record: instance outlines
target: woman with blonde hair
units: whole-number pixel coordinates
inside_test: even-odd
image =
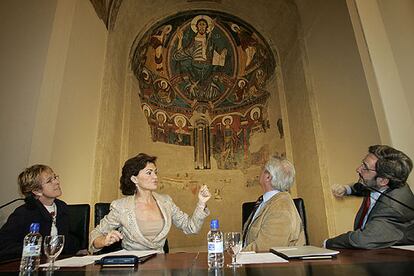
[[[25,236],[29,231],[31,223],[40,223],[40,233],[43,237],[51,235],[65,235],[65,245],[63,250],[63,254],[75,254],[79,249],[79,241],[75,236],[70,234],[69,223],[69,215],[66,203],[56,198],[62,195],[59,178],[49,166],[37,164],[23,170],[18,177],[18,184],[21,192],[25,197],[25,203],[17,208],[9,217],[7,221],[0,230],[0,260],[16,258],[21,257],[23,246],[23,240]]]

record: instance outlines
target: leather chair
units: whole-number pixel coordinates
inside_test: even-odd
[[[88,248],[89,240],[89,235],[90,213],[90,204],[67,204],[70,220],[69,225],[69,229],[70,233],[76,237],[79,242],[81,250]]]
[[[294,199],[293,199],[295,206],[298,211],[299,215],[301,218],[303,223],[304,229],[305,239],[306,245],[309,245],[307,229],[306,215],[304,202],[302,198],[296,198]],[[246,202],[242,204],[242,229],[254,207],[255,203],[256,202]]]
[[[307,224],[305,208],[304,201],[302,198],[296,198],[294,199],[293,199],[295,206],[298,211],[299,215],[301,218],[303,223],[304,229],[305,239],[306,245],[309,245],[309,242],[307,230]]]
[[[95,228],[104,217],[104,216],[109,213],[110,209],[110,203],[96,203],[95,206],[95,213],[94,220]],[[120,250],[122,249],[121,242],[116,242],[118,243],[115,243],[110,246],[103,248],[100,252],[99,250],[99,254],[107,253],[115,251]],[[166,240],[163,248],[165,253],[169,253],[169,249],[168,240]]]

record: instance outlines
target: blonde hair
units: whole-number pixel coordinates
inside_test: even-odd
[[[48,166],[40,164],[37,164],[25,169],[24,171],[20,173],[17,180],[18,180],[18,184],[21,192],[24,196],[29,196],[32,192],[37,190],[41,190],[41,183],[39,177],[43,171],[52,171],[52,169]]]

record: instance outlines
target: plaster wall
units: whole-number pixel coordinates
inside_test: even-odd
[[[414,141],[410,138],[414,135],[413,106],[413,97],[412,93],[413,83],[409,69],[413,59],[413,55],[410,50],[413,44],[413,35],[410,28],[413,20],[413,2],[404,0],[395,2],[393,6],[387,1],[370,0],[366,1],[353,1],[347,0],[349,7],[362,59],[376,118],[380,131],[381,141],[403,151],[411,157],[414,155]],[[412,173],[408,179],[412,189],[414,177]]]
[[[373,110],[372,104],[346,4],[346,1],[315,1],[309,2],[303,1],[299,8],[302,21],[304,45],[308,63],[304,66],[309,88],[313,96],[310,103],[313,107],[313,123],[320,123],[315,129],[317,133],[317,153],[322,170],[322,187],[314,187],[322,194],[326,209],[329,237],[348,231],[352,228],[354,216],[360,203],[360,199],[347,198],[346,200],[338,200],[333,198],[329,188],[334,184],[348,184],[358,180],[355,169],[366,154],[369,145],[380,143],[379,131]],[[320,245],[323,239],[321,234],[315,242]]]
[[[98,118],[101,95],[101,82],[103,74],[104,57],[106,49],[106,29],[96,17],[92,5],[87,1],[77,1],[75,6],[64,72],[60,99],[58,105],[58,113],[56,119],[56,130],[53,143],[51,163],[61,176],[63,192],[62,199],[69,203],[91,203],[93,198],[94,167],[98,125]],[[93,36],[93,41],[89,38]]]
[[[91,203],[94,157],[97,138],[98,113],[106,38],[106,30],[97,17],[91,4],[87,1],[2,1],[1,14],[5,24],[1,24],[2,42],[2,55],[1,76],[2,80],[1,109],[1,128],[10,130],[2,133],[2,174],[7,180],[0,185],[2,203],[18,196],[16,181],[17,176],[24,168],[37,163],[43,163],[50,166],[60,175],[63,192],[62,199],[69,203]],[[6,210],[2,210],[2,221],[16,207],[19,203]]]
[[[0,186],[0,199],[1,205],[15,198],[20,197],[17,185],[17,176],[23,169],[29,165],[32,138],[35,121],[35,117],[45,63],[56,5],[56,1],[20,1],[9,0],[0,2],[0,35],[1,39],[0,48],[0,126],[1,130],[0,135],[0,172],[2,179]],[[4,223],[9,213],[22,202],[18,202],[5,208],[0,211],[0,226]],[[20,9],[25,5],[28,9]],[[29,25],[31,31],[28,33]]]

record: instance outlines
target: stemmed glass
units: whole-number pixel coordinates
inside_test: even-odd
[[[232,259],[232,260],[231,264],[228,264],[227,267],[231,267],[234,268],[242,266],[243,265],[236,263],[236,258],[237,254],[241,251],[242,247],[242,243],[241,234],[240,232],[227,232],[229,233],[225,233],[225,245],[227,252],[231,255]]]
[[[63,249],[64,245],[65,239],[64,235],[57,235],[53,236],[45,236],[43,244],[44,250],[44,252],[48,259],[49,260],[51,261],[50,264],[45,270],[49,271],[53,271],[59,269],[59,267],[55,266],[54,265],[55,259],[59,256]]]

